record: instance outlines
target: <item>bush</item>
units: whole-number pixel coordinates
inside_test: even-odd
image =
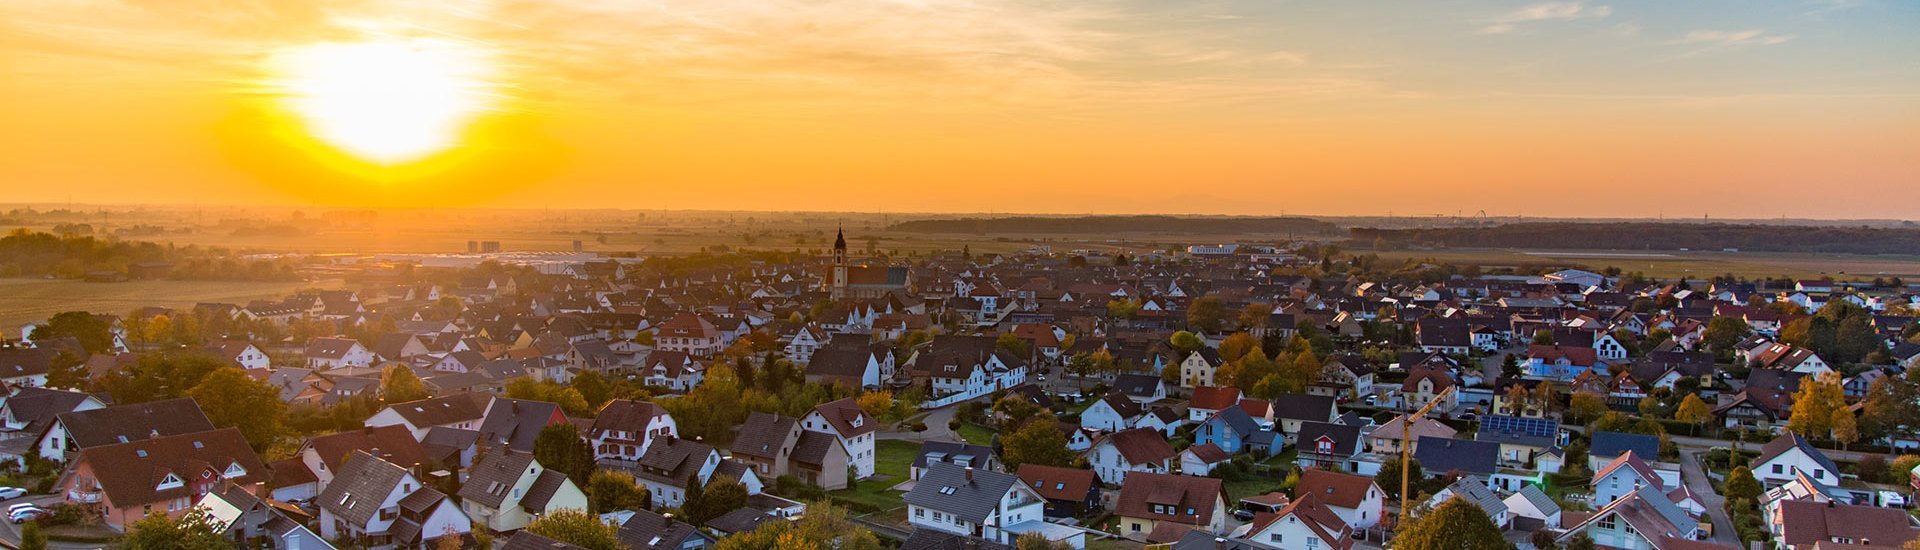
[[[926,431],[929,427],[924,423],[926,422],[916,421],[909,426],[909,430],[915,432],[922,432]]]
[[[779,495],[804,502],[818,501],[826,498],[826,491],[818,487],[806,483],[790,475],[776,478],[774,492]]]
[[[949,430],[957,431],[963,423],[957,418],[955,419],[950,419],[947,425]]]
[[[1890,467],[1883,455],[1875,454],[1867,454],[1854,464],[1854,470],[1864,482],[1880,483],[1885,480],[1885,476],[1889,471]]]

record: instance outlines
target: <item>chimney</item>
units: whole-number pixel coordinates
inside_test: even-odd
[[[1217,537],[1214,539],[1215,549],[1218,550],[1224,550],[1226,547],[1226,538]]]
[[[965,478],[970,484],[973,480],[974,468],[970,466],[964,468]]]

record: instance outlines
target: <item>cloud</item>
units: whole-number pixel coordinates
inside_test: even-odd
[[[1768,34],[1763,28],[1737,31],[1707,30],[1693,30],[1674,43],[1681,44],[1703,44],[1715,46],[1734,47],[1761,45],[1778,45],[1792,40],[1796,35]]]
[[[1481,34],[1499,34],[1513,32],[1526,23],[1546,21],[1565,21],[1608,17],[1611,13],[1611,7],[1604,5],[1588,6],[1581,2],[1545,2],[1528,5],[1517,10],[1483,21],[1484,25],[1480,29]]]

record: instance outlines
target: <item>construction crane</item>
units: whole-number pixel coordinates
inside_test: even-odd
[[[1408,518],[1409,507],[1407,502],[1409,487],[1409,451],[1412,445],[1411,434],[1411,427],[1416,420],[1423,418],[1432,409],[1446,398],[1455,388],[1449,387],[1435,395],[1431,401],[1417,411],[1404,418],[1402,423],[1403,435],[1400,445],[1400,508],[1395,525],[1395,530],[1403,528]]]

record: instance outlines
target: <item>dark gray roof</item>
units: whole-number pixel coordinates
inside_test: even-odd
[[[1326,422],[1331,420],[1337,413],[1334,398],[1330,396],[1299,394],[1283,394],[1273,399],[1273,409],[1275,418]]]
[[[913,532],[900,546],[900,550],[1012,550],[1015,547],[981,539],[931,529],[916,528]]]
[[[1447,488],[1452,494],[1464,499],[1480,508],[1491,517],[1506,511],[1507,507],[1500,497],[1487,487],[1485,478],[1470,475],[1462,477],[1451,484]]]
[[[837,437],[829,433],[808,430],[802,431],[795,444],[791,458],[798,463],[817,466],[824,465],[826,457],[836,448],[841,448],[843,453],[846,452]]]
[[[180,398],[58,414],[57,418],[66,429],[70,441],[80,449],[148,439],[157,436],[169,436],[203,432],[215,429],[211,422],[191,398]]]
[[[753,530],[762,524],[776,519],[775,517],[764,512],[750,508],[740,508],[707,521],[704,526],[726,534],[739,533]]]
[[[998,503],[1012,487],[1019,484],[1019,479],[1014,475],[977,469],[971,469],[945,463],[935,463],[928,466],[914,488],[902,497],[906,503],[949,513],[971,522],[980,523],[997,508]]]
[[[637,510],[618,530],[618,538],[631,549],[680,549],[686,542],[695,538],[702,539],[710,543],[714,542],[714,538],[697,530],[694,526],[647,510]]]
[[[501,546],[499,550],[587,550],[583,547],[555,540],[523,530],[516,533]]]
[[[1608,458],[1616,457],[1627,451],[1633,451],[1637,456],[1646,457],[1653,457],[1658,456],[1660,443],[1658,437],[1652,435],[1611,432],[1596,432],[1592,438],[1589,454],[1593,456]]]
[[[555,470],[547,469],[542,471],[536,479],[530,486],[520,502],[521,507],[531,513],[541,514],[546,512],[547,505],[560,488],[568,482],[566,475]]]
[[[421,438],[421,447],[429,460],[435,460],[453,466],[458,454],[474,446],[480,435],[478,431],[445,427],[435,427],[429,429]]]
[[[714,451],[712,447],[700,442],[670,437],[661,437],[652,442],[639,460],[640,468],[633,473],[637,476],[681,488],[699,469],[701,465]]]
[[[1474,436],[1477,441],[1522,445],[1545,448],[1552,448],[1556,446],[1559,424],[1557,420],[1500,415],[1487,415],[1480,418],[1479,429]]]
[[[488,395],[464,393],[460,394],[400,403],[388,406],[416,428],[446,425],[480,419],[485,415]]]
[[[1316,421],[1303,421],[1295,440],[1302,450],[1309,449],[1311,444],[1323,437],[1330,439],[1333,445],[1331,454],[1341,456],[1350,456],[1357,452],[1361,434],[1360,427]]]
[[[1544,514],[1550,515],[1560,512],[1561,508],[1557,503],[1534,484],[1526,484],[1515,494],[1519,495]]]
[[[1208,419],[1207,423],[1223,423],[1242,438],[1248,438],[1260,430],[1258,423],[1253,420],[1251,416],[1238,406],[1233,406],[1222,410],[1212,418]]]
[[[406,469],[356,450],[336,473],[335,478],[316,499],[318,506],[356,526],[365,526],[383,504],[385,500],[407,475]]]
[[[944,441],[927,441],[922,443],[920,449],[911,466],[924,469],[930,461],[954,463],[957,458],[970,457],[971,461],[967,464],[976,468],[985,468],[995,455],[991,447]]]
[[[1133,397],[1152,397],[1163,382],[1160,376],[1143,374],[1124,374],[1117,376],[1113,388]]]
[[[424,514],[437,504],[446,499],[446,495],[430,487],[423,487],[401,498],[397,503],[401,508],[416,514]]]
[[[1839,468],[1822,452],[1811,444],[1808,440],[1793,432],[1783,432],[1780,436],[1763,446],[1761,454],[1750,463],[1757,471],[1758,467],[1792,449],[1799,449],[1809,456],[1829,472],[1837,476],[1840,472]]]
[[[468,478],[460,489],[458,496],[464,501],[480,504],[489,508],[498,509],[519,479],[532,467],[534,460],[532,453],[506,451],[490,453],[479,461],[470,469]]]
[[[479,429],[482,438],[490,443],[503,443],[516,451],[531,452],[539,433],[559,412],[559,405],[548,402],[500,398],[494,400]]]
[[[792,417],[755,411],[749,417],[739,428],[729,448],[732,454],[767,459],[775,459],[796,433],[799,420]]]
[[[1497,443],[1446,438],[1418,437],[1415,445],[1414,458],[1420,465],[1423,471],[1439,475],[1453,470],[1468,474],[1490,475],[1495,474],[1499,448]]]

